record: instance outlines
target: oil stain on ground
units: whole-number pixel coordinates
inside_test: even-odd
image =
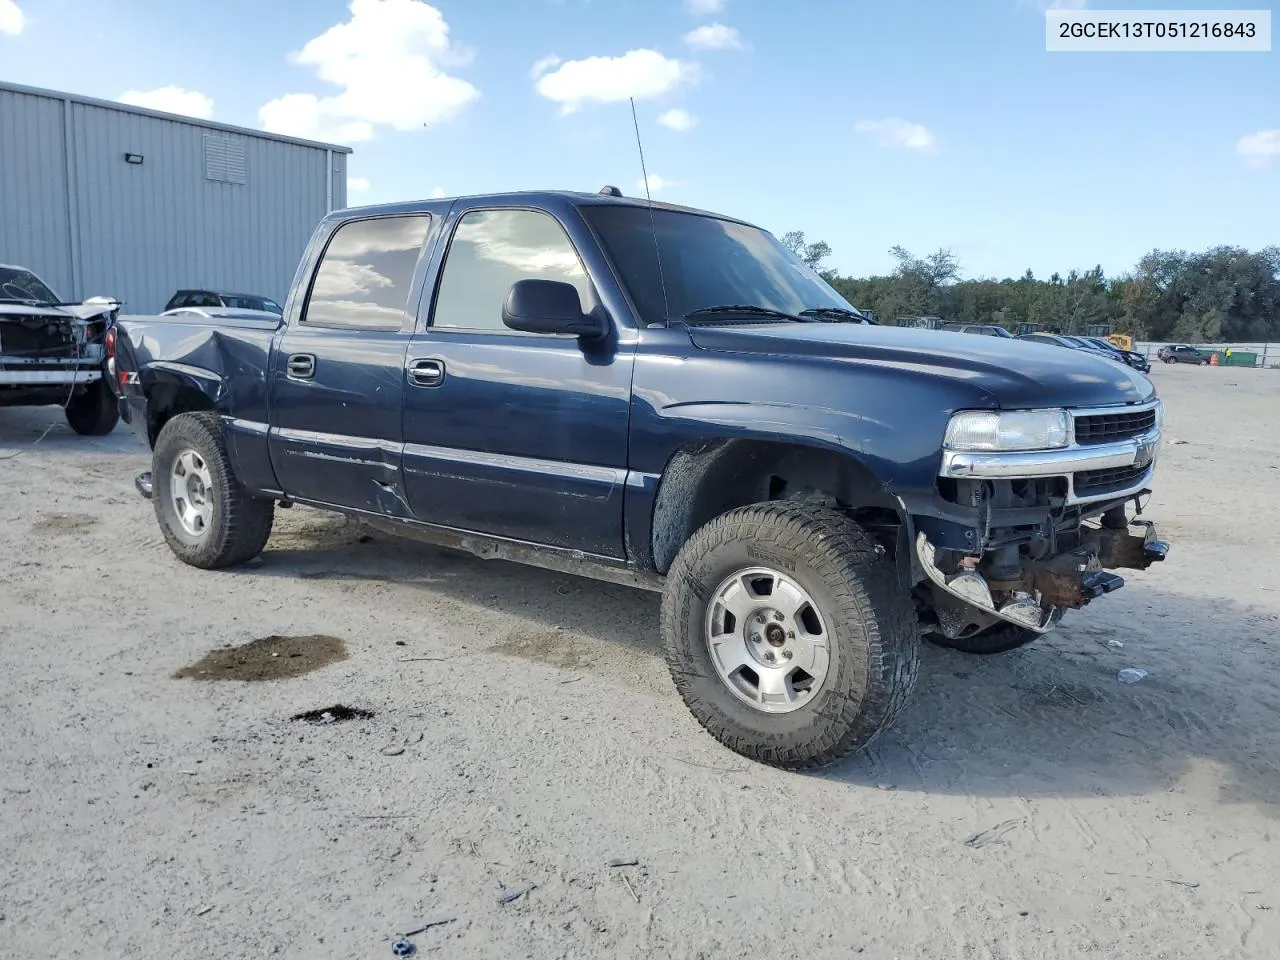
[[[97,518],[91,515],[79,513],[54,513],[42,515],[31,527],[31,533],[38,535],[76,535],[85,533],[97,523]]]
[[[197,662],[179,670],[173,675],[173,679],[261,681],[286,679],[303,675],[323,667],[346,659],[348,655],[343,639],[327,635],[283,636],[274,635],[255,640],[242,646],[212,650]]]
[[[374,711],[360,708],[354,708],[339,704],[332,706],[298,713],[289,718],[293,721],[301,721],[318,725],[325,725],[359,719],[370,719],[375,715]]]
[[[550,630],[546,631],[517,631],[510,634],[502,641],[491,648],[493,652],[546,663],[559,668],[572,669],[583,667],[599,659],[599,651],[594,651],[579,639],[560,631]]]

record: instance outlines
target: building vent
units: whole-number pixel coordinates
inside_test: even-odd
[[[206,179],[212,181],[239,184],[245,184],[247,180],[247,168],[245,144],[243,140],[221,135],[204,134],[204,152]]]

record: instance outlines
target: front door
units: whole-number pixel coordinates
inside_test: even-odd
[[[379,217],[343,222],[328,241],[299,314],[291,320],[274,351],[269,374],[272,404],[270,446],[273,465],[283,492],[293,498],[406,517],[400,470],[405,353],[413,332],[413,311],[408,306],[414,275],[432,218],[422,215]]]
[[[423,296],[423,314],[430,310],[430,324],[409,344],[404,414],[404,477],[413,515],[426,522],[617,558],[624,556],[622,528],[634,342],[619,343],[617,330],[600,342],[587,342],[568,336],[521,333],[503,326],[500,309],[513,283],[524,278],[544,278],[569,282],[577,287],[585,312],[605,310],[564,225],[544,211],[477,204],[456,204],[444,232],[453,232],[433,297]]]

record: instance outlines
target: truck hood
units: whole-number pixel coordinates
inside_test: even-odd
[[[1148,378],[1120,362],[1057,346],[961,333],[853,324],[765,324],[734,326],[697,326],[688,328],[694,345],[702,350],[833,360],[855,367],[895,368],[910,376],[940,378],[986,394],[996,406],[1009,409],[1106,406],[1142,402],[1156,395]]]
[[[19,303],[0,302],[0,314],[5,318],[17,319],[32,318],[43,318],[69,320],[88,320],[113,311],[118,304],[111,302],[71,304],[56,306],[44,306]]]

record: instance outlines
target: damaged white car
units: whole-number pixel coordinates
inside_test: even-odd
[[[63,303],[47,284],[25,267],[0,264],[0,407],[15,406],[55,405],[63,407],[69,425],[80,435],[105,435],[112,431],[118,421],[117,404],[109,383],[107,340],[115,335],[115,323],[120,301],[96,296],[80,303]]]

